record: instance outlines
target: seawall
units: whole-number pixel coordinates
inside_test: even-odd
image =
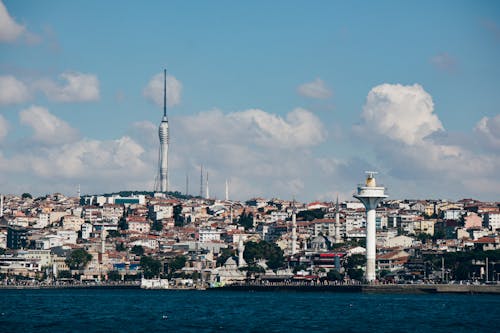
[[[221,290],[248,291],[284,291],[307,292],[341,292],[364,293],[408,294],[450,293],[467,294],[496,294],[500,295],[500,285],[431,285],[433,284],[425,285],[400,285],[396,284],[388,285],[295,285],[285,284],[281,285],[230,285],[222,287],[207,289],[213,291]]]

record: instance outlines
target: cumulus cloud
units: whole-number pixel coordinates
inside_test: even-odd
[[[187,132],[193,134],[201,134],[206,138],[215,138],[215,140],[222,142],[230,142],[235,139],[271,148],[292,148],[313,146],[322,142],[326,137],[327,133],[322,123],[314,114],[307,110],[298,108],[288,113],[285,118],[257,109],[253,109],[225,114],[218,110],[213,110],[199,113],[193,116],[187,116],[181,120]]]
[[[143,96],[149,100],[160,106],[163,106],[163,98],[164,80],[163,73],[159,73],[152,77],[145,88],[143,90]],[[181,82],[177,80],[174,76],[168,75],[167,74],[166,81],[167,107],[171,107],[180,104],[181,100],[182,86]]]
[[[30,99],[30,94],[28,89],[26,85],[22,82],[18,80],[13,76],[8,75],[6,76],[0,76],[0,105],[4,105],[20,103],[24,102]]]
[[[311,98],[320,99],[325,99],[331,97],[332,93],[330,89],[325,85],[324,81],[317,77],[314,81],[305,83],[301,85],[297,89],[298,93],[303,96]]]
[[[99,81],[96,75],[76,72],[64,72],[59,76],[63,83],[58,83],[48,79],[44,79],[36,82],[35,87],[42,91],[46,95],[48,99],[59,102],[85,102],[96,101],[100,99],[99,90]]]
[[[154,181],[154,164],[144,156],[144,148],[127,135],[114,140],[105,140],[83,139],[63,144],[46,146],[20,151],[16,151],[8,156],[0,154],[0,171],[10,179],[8,183],[0,179],[0,185],[8,191],[27,191],[38,193],[47,193],[47,191],[60,191],[64,193],[73,194],[77,184],[81,183],[83,193],[101,193],[129,189],[152,190]]]
[[[1,115],[0,116],[0,141],[1,143],[6,136],[7,136],[8,132],[8,123],[6,119]]]
[[[430,59],[431,64],[436,68],[440,70],[451,72],[455,70],[457,65],[456,61],[452,56],[447,53],[442,53],[434,56]]]
[[[476,125],[475,130],[478,135],[485,141],[487,146],[496,149],[500,149],[500,114],[499,114],[492,118],[487,117],[483,117]]]
[[[315,172],[316,162],[310,153],[311,148],[322,143],[326,139],[327,133],[321,121],[309,111],[298,108],[283,116],[256,109],[225,113],[220,110],[211,110],[188,116],[174,116],[171,120],[171,170],[183,170],[181,178],[171,177],[173,186],[179,184],[183,190],[185,171],[198,179],[201,163],[209,172],[211,193],[223,195],[225,179],[231,179],[231,195],[241,199],[257,196],[278,196],[290,198],[294,195],[301,196],[307,190],[312,191],[311,177],[319,175]],[[198,193],[200,186],[192,185],[196,189],[190,193]],[[158,147],[156,138],[154,148]]]
[[[51,114],[46,108],[38,106],[32,106],[29,108],[21,111],[19,115],[22,124],[32,127],[34,132],[33,139],[44,144],[56,144],[67,143],[76,140],[79,135],[77,130],[72,127],[66,122]]]
[[[36,162],[32,166],[33,171],[40,176],[49,178],[61,176],[67,178],[88,178],[93,176],[102,179],[106,177],[117,177],[112,174],[116,173],[122,176],[126,174],[133,175],[134,173],[142,170],[144,164],[140,159],[140,155],[144,152],[143,148],[129,137],[123,137],[116,140],[103,141],[86,139],[78,141],[46,150],[46,158],[35,157]]]
[[[130,127],[127,133],[131,137],[142,145],[150,147],[155,145],[159,142],[158,133],[158,126],[149,121],[139,121],[133,123]]]
[[[1,0],[0,3],[0,42],[10,42],[14,41],[22,35],[26,30],[24,26],[17,23],[9,14],[5,6]]]
[[[403,188],[408,188],[410,182],[417,182],[422,195],[446,196],[446,193],[461,193],[465,196],[494,194],[499,192],[490,192],[486,188],[478,192],[478,187],[471,185],[480,183],[487,179],[500,184],[495,181],[495,170],[500,163],[500,157],[493,154],[484,154],[448,140],[444,143],[435,139],[435,133],[446,133],[440,120],[434,112],[434,107],[431,96],[419,85],[408,86],[384,84],[372,89],[369,93],[361,115],[362,123],[355,127],[355,132],[362,136],[364,140],[369,139],[377,158],[377,164],[386,171],[390,177]],[[492,139],[491,132],[496,130],[496,121],[491,123],[488,119],[483,119],[477,124],[476,131]],[[402,189],[398,190],[405,195]]]
[[[444,129],[438,117],[434,113],[434,105],[431,97],[420,85],[416,84],[409,86],[405,86],[398,84],[382,84],[371,89],[369,93],[361,115],[363,122],[356,130],[367,134],[372,133],[385,136],[393,140],[399,141],[409,145],[421,143],[429,135],[435,132]]]

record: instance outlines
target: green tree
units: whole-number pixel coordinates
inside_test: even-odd
[[[134,245],[131,250],[132,253],[139,256],[142,256],[144,253],[145,252],[143,247],[140,245]]]
[[[191,278],[195,281],[201,279],[201,274],[197,271],[196,271],[192,273]]]
[[[108,280],[115,281],[120,281],[121,279],[121,275],[118,270],[111,270],[113,271],[109,271],[107,275],[108,275]]]
[[[140,261],[140,265],[142,269],[144,277],[147,278],[152,278],[159,275],[161,268],[161,261],[157,260],[150,256],[142,256]]]
[[[187,261],[187,259],[185,256],[181,255],[177,256],[168,262],[168,265],[172,273],[184,267]]]
[[[331,281],[338,281],[343,279],[343,278],[342,274],[338,271],[334,269],[331,269],[327,274],[327,279]]]
[[[72,278],[71,272],[68,270],[63,270],[59,271],[57,275],[59,276],[56,276],[60,279],[67,279]]]
[[[265,242],[267,241],[256,242],[250,241],[245,244],[244,258],[247,262],[251,264],[260,259],[265,259],[266,263],[269,268],[274,270],[283,266],[284,264],[283,249],[282,251],[280,247],[273,243]]]
[[[229,257],[233,256],[235,252],[234,249],[230,248],[222,248],[217,258],[216,264],[218,267],[223,265],[227,260]]]
[[[180,227],[184,226],[185,220],[184,221],[184,217],[182,214],[182,205],[180,204],[173,207],[174,226]]]
[[[246,211],[244,210],[236,223],[244,227],[246,231],[247,230],[253,228],[253,214],[251,213],[246,213]]]
[[[162,231],[163,227],[163,225],[161,221],[157,220],[155,220],[152,225],[152,229],[159,232],[160,231]]]
[[[362,269],[358,269],[350,268],[347,270],[347,274],[348,274],[350,278],[356,280],[361,281],[363,278],[364,273]]]
[[[436,230],[432,238],[433,238],[433,240],[441,239],[445,239],[446,238],[445,235],[444,231],[441,229],[437,229],[439,230]]]
[[[357,268],[360,266],[364,266],[366,263],[366,258],[364,255],[360,254],[354,254],[350,256],[344,262],[344,266],[349,269],[350,268]]]
[[[23,198],[21,199],[28,199],[26,198],[32,199],[32,195],[29,193],[23,193],[21,197]]]
[[[120,229],[121,230],[128,230],[128,224],[126,220],[126,217],[122,217],[119,221],[118,226]]]
[[[84,268],[92,258],[92,255],[88,253],[85,249],[81,248],[72,251],[66,259],[65,262],[71,269],[75,269],[80,270]]]
[[[420,240],[423,244],[426,244],[431,238],[432,240],[432,236],[430,234],[424,233],[419,233],[416,238],[418,239],[416,240]]]

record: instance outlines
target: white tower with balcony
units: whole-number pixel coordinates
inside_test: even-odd
[[[366,267],[365,278],[368,283],[373,282],[376,278],[375,268],[376,262],[376,208],[382,200],[388,197],[385,193],[385,188],[382,186],[377,186],[374,175],[377,173],[372,171],[366,171],[367,177],[365,185],[359,185],[357,189],[357,193],[353,196],[362,202],[366,209]]]

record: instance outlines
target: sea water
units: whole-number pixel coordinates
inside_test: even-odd
[[[407,294],[376,294],[317,292],[259,292],[237,291],[196,291],[113,289],[52,289],[48,290],[0,290],[0,332],[302,332],[500,332],[500,295],[470,295],[436,294],[415,295]]]

